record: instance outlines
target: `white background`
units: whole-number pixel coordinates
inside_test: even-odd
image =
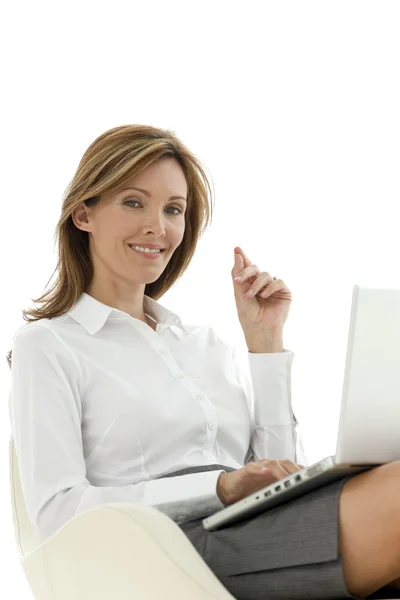
[[[247,349],[237,316],[232,283],[233,249],[238,244],[260,269],[285,280],[293,294],[293,304],[284,332],[284,346],[296,352],[291,374],[293,406],[301,425],[307,455],[311,463],[335,452],[353,284],[382,287],[400,287],[398,261],[400,98],[400,4],[395,1],[253,1],[147,2],[19,2],[3,7],[0,16],[3,91],[1,97],[1,303],[1,464],[0,558],[1,562],[0,598],[31,599],[16,550],[10,503],[8,445],[11,432],[7,406],[10,376],[5,354],[12,348],[14,332],[23,324],[21,310],[32,305],[31,299],[41,296],[57,262],[53,242],[63,194],[86,148],[100,133],[118,125],[133,123],[171,128],[202,161],[215,188],[215,215],[185,276],[159,301],[182,317],[184,322],[212,325],[224,340]]]

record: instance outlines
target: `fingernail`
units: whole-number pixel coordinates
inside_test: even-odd
[[[242,279],[241,276],[238,276],[234,278],[234,281],[237,281],[235,280],[240,281]]]

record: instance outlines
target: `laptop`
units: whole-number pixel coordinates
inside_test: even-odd
[[[330,456],[271,484],[202,520],[204,529],[212,531],[245,519],[298,497],[347,475],[354,475],[385,463],[400,459],[400,289],[367,288],[354,285],[353,291],[339,426],[335,456]]]

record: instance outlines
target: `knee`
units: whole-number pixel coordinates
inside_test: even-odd
[[[394,477],[397,479],[396,475],[400,475],[400,460],[395,460],[390,462],[383,464],[379,466],[374,469],[380,476],[385,477]]]
[[[381,490],[382,492],[386,491],[389,493],[391,492],[398,497],[400,493],[400,460],[396,460],[384,464],[374,468],[371,474],[377,484],[384,486]]]
[[[360,491],[364,501],[370,499],[372,507],[378,499],[386,509],[391,508],[396,511],[400,510],[400,504],[398,500],[400,493],[400,460],[395,460],[373,468],[352,477],[345,483],[343,491],[345,496],[349,495],[352,498],[351,503],[358,502],[358,494],[353,496],[356,489]]]

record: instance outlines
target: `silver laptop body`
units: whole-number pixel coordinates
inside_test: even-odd
[[[202,522],[205,529],[211,531],[245,519],[295,498],[347,475],[353,475],[385,463],[400,459],[400,370],[399,366],[400,344],[400,289],[365,288],[355,285],[353,291],[341,407],[336,454],[292,474],[205,518]]]

